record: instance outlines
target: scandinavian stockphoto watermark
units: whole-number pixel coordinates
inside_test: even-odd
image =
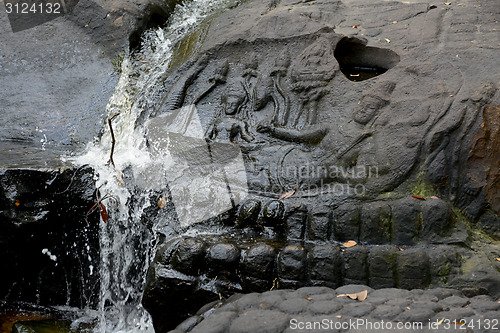
[[[11,28],[14,33],[35,27],[36,26],[41,25],[58,17],[71,12],[75,7],[79,0],[4,0],[4,5],[10,24]]]
[[[248,194],[246,171],[241,150],[238,145],[228,142],[218,141],[206,142],[203,128],[195,106],[189,105],[153,118],[146,123],[147,132],[146,136],[149,144],[149,148],[153,155],[164,162],[163,167],[174,206],[181,226],[186,227],[191,225],[219,215],[238,205]]]
[[[281,171],[280,179],[294,179],[296,190],[306,192],[310,195],[318,195],[327,194],[343,196],[344,195],[351,196],[355,195],[357,196],[364,195],[366,191],[365,183],[370,179],[379,178],[379,167],[372,165],[359,165],[347,167],[324,161],[319,162],[315,161],[305,161],[304,163],[293,165],[286,165]]]
[[[456,320],[452,320],[447,318],[437,319],[430,319],[426,322],[395,322],[380,320],[373,320],[362,318],[353,319],[351,318],[342,320],[340,315],[338,318],[332,319],[325,318],[321,320],[311,321],[302,321],[292,317],[289,323],[290,330],[323,330],[327,331],[336,330],[340,331],[357,330],[363,331],[367,330],[384,332],[389,331],[393,331],[397,332],[427,330],[433,331],[452,330],[482,329],[491,330],[500,330],[498,319],[472,319],[468,320],[464,319]]]
[[[189,105],[150,119],[145,123],[148,146],[155,160],[163,161],[161,169],[167,182],[171,197],[181,226],[186,227],[217,216],[239,205],[248,195],[247,170],[240,146],[224,139],[207,140],[205,131],[195,105]],[[305,161],[301,164],[294,160],[291,164],[279,167],[275,171],[277,177],[266,190],[279,195],[284,191],[283,183],[287,183],[289,187],[296,184],[296,190],[306,195],[315,195],[322,194],[344,196],[360,196],[364,194],[366,181],[371,178],[377,178],[379,174],[377,166],[364,166],[346,167],[315,161]]]

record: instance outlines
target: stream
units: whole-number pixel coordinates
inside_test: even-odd
[[[112,120],[115,143],[113,155],[114,166],[104,163],[109,160],[113,139],[108,127],[104,128],[98,141],[88,145],[86,153],[81,156],[69,158],[76,166],[89,165],[95,170],[97,187],[103,204],[107,209],[109,220],[100,222],[100,258],[93,258],[101,264],[89,265],[88,269],[92,271],[98,266],[100,279],[100,290],[97,310],[88,310],[83,317],[73,322],[73,326],[81,322],[97,317],[97,324],[92,331],[101,333],[136,332],[154,332],[151,318],[141,305],[141,299],[146,277],[147,269],[161,237],[167,238],[174,235],[176,226],[173,216],[156,220],[146,218],[148,208],[155,204],[162,191],[166,186],[164,174],[165,161],[163,156],[152,156],[146,148],[145,126],[136,126],[136,121],[143,112],[151,112],[162,98],[162,83],[169,68],[175,43],[194,30],[209,15],[229,7],[232,3],[227,0],[195,0],[177,5],[166,27],[149,30],[144,34],[141,49],[133,54],[123,56],[120,77],[114,93],[110,99],[106,108],[107,117]]]

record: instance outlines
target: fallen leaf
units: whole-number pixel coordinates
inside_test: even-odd
[[[434,199],[440,199],[436,196],[432,196],[429,198]]]
[[[357,245],[357,242],[353,240],[350,240],[342,245],[345,247],[352,247]]]
[[[308,297],[304,299],[307,299],[305,300],[311,301],[313,299],[309,297]]]
[[[279,200],[283,199],[287,199],[289,198],[295,193],[296,189],[293,189],[289,191],[284,193],[280,196]]]
[[[500,257],[495,259],[497,260],[495,261],[499,261],[500,263]]]
[[[165,208],[165,207],[167,203],[167,197],[164,195],[159,199],[158,204],[159,208],[161,209]]]
[[[397,24],[399,22],[397,21],[393,21],[392,24]]]
[[[364,301],[367,297],[367,290],[365,290],[359,293],[357,293],[357,300],[360,301]]]
[[[351,27],[357,29],[359,27],[356,25],[354,25]]]
[[[342,315],[337,315],[336,318],[342,318]]]
[[[20,201],[18,200],[15,201],[15,206],[18,206],[16,207],[20,206]]]
[[[411,308],[407,306],[406,308],[407,310],[411,310]]]
[[[449,97],[454,97],[454,95],[452,94],[450,94]]]
[[[399,251],[405,251],[407,250],[401,247],[398,247]]]
[[[465,323],[460,321],[456,321],[453,323],[461,326],[466,324]]]
[[[443,4],[450,6],[448,5],[451,5],[451,2],[447,2]]]
[[[412,195],[412,197],[420,200],[426,200],[424,197],[416,195]]]
[[[99,203],[100,213],[101,217],[103,221],[104,222],[106,223],[107,222],[109,218],[108,217],[107,211],[104,205],[105,204]]]
[[[442,324],[445,319],[444,317],[438,322],[437,323],[438,326]]]
[[[349,294],[342,294],[336,296],[338,297],[348,297],[353,300],[364,301],[367,297],[367,290],[363,290],[363,291],[357,293]]]
[[[388,43],[392,42],[391,41],[390,39],[386,38],[385,37],[385,41]]]

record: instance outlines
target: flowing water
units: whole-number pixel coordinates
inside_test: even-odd
[[[141,306],[141,298],[145,282],[147,268],[160,237],[170,237],[176,228],[174,218],[164,218],[156,220],[147,218],[147,210],[157,203],[158,198],[166,186],[163,169],[167,162],[164,155],[161,159],[151,155],[146,148],[144,126],[136,126],[136,120],[144,111],[153,109],[160,101],[162,94],[162,84],[170,64],[175,43],[198,26],[210,14],[236,4],[227,0],[192,0],[176,7],[166,28],[152,30],[145,33],[141,50],[135,54],[125,56],[121,65],[121,74],[115,91],[107,106],[106,112],[108,119],[113,118],[112,122],[115,144],[113,155],[114,167],[109,161],[113,139],[108,126],[104,127],[102,134],[97,141],[89,145],[86,154],[71,160],[77,165],[89,165],[94,168],[100,196],[109,216],[109,220],[100,222],[100,258],[93,258],[98,263],[89,265],[89,271],[99,269],[100,283],[100,291],[97,311],[89,311],[90,316],[97,316],[97,325],[93,332],[107,333],[128,332],[154,332],[150,316]]]

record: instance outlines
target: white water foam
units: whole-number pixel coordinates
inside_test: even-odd
[[[101,203],[108,209],[109,221],[100,221],[100,253],[99,263],[88,266],[90,271],[99,266],[100,290],[97,313],[98,323],[94,333],[112,333],[154,332],[150,316],[140,304],[145,281],[147,268],[155,251],[158,230],[169,228],[168,221],[160,225],[147,226],[144,222],[145,211],[151,204],[153,196],[158,196],[157,191],[166,187],[163,170],[165,156],[160,160],[151,155],[146,147],[144,126],[136,126],[136,121],[147,106],[158,102],[159,89],[169,67],[174,44],[197,26],[205,17],[216,10],[223,9],[235,4],[225,0],[194,0],[177,6],[170,18],[168,27],[147,32],[144,37],[142,50],[134,55],[125,57],[122,63],[119,81],[106,109],[107,119],[117,115],[112,121],[115,140],[115,147],[113,155],[114,167],[108,162],[112,145],[112,138],[107,123],[100,140],[89,145],[85,154],[71,159],[75,165],[90,165],[95,170],[96,182],[101,198],[106,197]],[[94,315],[97,311],[88,311]]]

